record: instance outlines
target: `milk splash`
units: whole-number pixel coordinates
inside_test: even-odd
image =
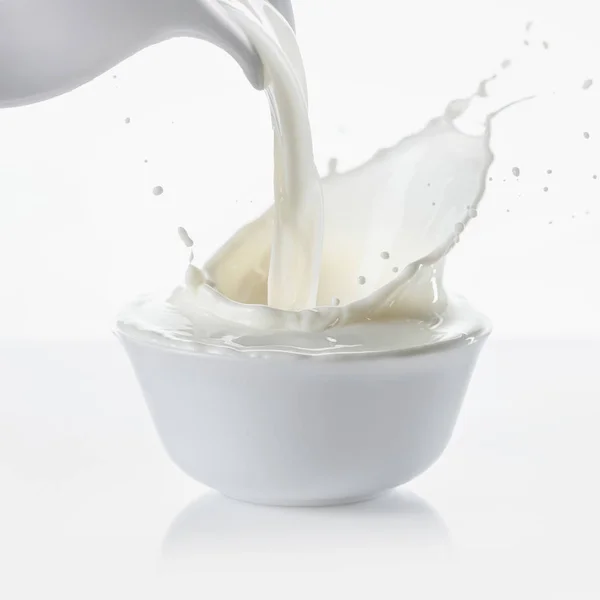
[[[341,174],[334,169],[320,181],[314,162],[308,111],[306,81],[300,52],[293,31],[275,9],[261,0],[222,1],[226,10],[249,37],[263,60],[275,136],[275,203],[269,211],[237,232],[201,269],[190,263],[185,281],[157,311],[157,303],[147,298],[137,302],[121,321],[181,341],[199,341],[206,347],[226,346],[231,348],[276,346],[312,348],[311,336],[336,341],[333,349],[406,347],[468,335],[474,324],[465,325],[443,287],[444,260],[471,220],[475,219],[493,156],[490,146],[490,127],[493,117],[514,101],[489,93],[490,79],[481,83],[473,96],[451,102],[442,115],[430,121],[422,130],[379,152],[362,166]],[[350,337],[355,343],[339,345],[334,337]],[[185,232],[179,232],[186,246],[194,245]],[[480,317],[475,327],[486,327]]]

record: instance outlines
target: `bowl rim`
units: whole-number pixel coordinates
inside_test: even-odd
[[[294,352],[278,349],[269,349],[258,347],[250,347],[243,349],[228,347],[224,350],[215,351],[211,346],[197,343],[192,347],[185,346],[183,341],[146,337],[138,332],[133,332],[134,327],[118,321],[113,328],[113,333],[122,344],[128,343],[139,346],[160,350],[168,354],[176,354],[197,357],[202,359],[268,362],[285,363],[299,362],[324,363],[346,363],[356,361],[365,361],[419,357],[419,356],[440,354],[457,349],[471,346],[483,342],[492,333],[492,323],[489,318],[468,305],[473,315],[473,327],[461,336],[412,347],[392,350],[376,350],[352,353],[331,352],[327,353]]]

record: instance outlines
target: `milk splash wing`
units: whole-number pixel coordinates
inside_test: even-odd
[[[489,144],[488,129],[479,135],[464,134],[454,123],[453,103],[444,115],[433,120],[421,131],[378,153],[367,163],[345,174],[333,174],[324,180],[326,231],[324,255],[324,275],[321,280],[322,301],[334,294],[341,298],[343,303],[368,297],[387,284],[399,283],[420,265],[431,266],[443,258],[475,212],[484,189],[485,175],[493,159]],[[330,275],[342,254],[351,256],[351,270],[345,273],[338,272],[336,277]],[[353,285],[362,274],[366,281],[361,287]],[[459,114],[464,118],[470,106],[469,101],[465,101],[465,112]]]

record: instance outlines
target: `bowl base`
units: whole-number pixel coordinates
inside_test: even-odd
[[[315,498],[304,499],[286,498],[263,498],[243,497],[227,494],[221,494],[232,501],[262,506],[297,508],[323,507],[338,506],[353,504],[364,502],[371,500],[390,491],[389,489],[386,489],[362,495],[323,499]]]

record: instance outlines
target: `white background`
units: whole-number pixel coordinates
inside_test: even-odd
[[[399,495],[363,506],[327,511],[277,511],[240,506],[211,495],[172,467],[160,447],[123,354],[109,337],[113,313],[133,294],[179,276],[187,258],[177,239],[176,226],[185,225],[206,254],[270,202],[271,136],[266,101],[248,86],[235,64],[218,50],[190,40],[173,41],[143,52],[76,92],[43,104],[0,112],[0,551],[3,597],[141,597],[142,589],[173,597],[175,586],[192,575],[199,594],[251,593],[253,584],[274,597],[335,597],[341,592],[371,595],[379,583],[398,593],[460,590],[467,597],[595,597],[600,587],[591,569],[599,530],[597,472],[600,386],[594,376],[599,354],[600,321],[597,317],[597,258],[600,254],[600,171],[600,46],[593,2],[424,1],[419,3],[371,0],[373,15],[362,12],[359,0],[296,1],[297,24],[309,78],[317,160],[323,170],[334,155],[343,169],[418,129],[454,98],[468,95],[507,58],[527,56],[532,89],[542,96],[499,117],[492,133],[496,162],[480,214],[449,260],[449,283],[493,318],[496,329],[471,388],[455,439],[439,464],[408,487],[419,497]],[[298,574],[336,575],[334,589]],[[582,83],[591,77],[597,83],[584,93]],[[364,589],[354,580],[365,575],[370,583]],[[162,197],[151,194],[156,184],[165,187]],[[510,171],[516,165],[522,170],[518,182]],[[535,20],[529,36],[523,33],[528,20]]]

